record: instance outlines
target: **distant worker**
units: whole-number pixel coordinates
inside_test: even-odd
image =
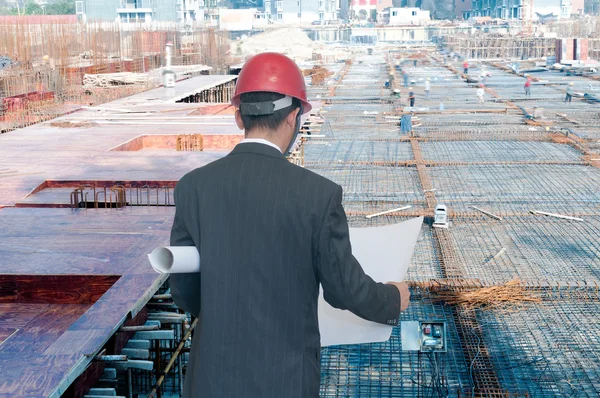
[[[488,81],[491,76],[491,75],[488,71],[484,70],[481,75],[481,80],[484,85],[486,85]]]
[[[409,101],[409,105],[410,107],[414,107],[415,101],[415,95],[412,87],[410,87],[409,90],[409,95],[408,97]]]
[[[48,74],[49,68],[49,55],[44,55],[41,62],[39,67],[36,72],[36,91],[41,92],[47,91],[50,89],[48,88],[49,78]]]
[[[531,86],[532,78],[529,76],[528,75],[526,81],[524,85],[525,93],[526,96],[530,96],[531,94]]]
[[[409,77],[407,72],[405,71],[403,71],[403,84],[405,88],[408,87]]]
[[[463,72],[466,76],[468,74],[469,66],[469,64],[467,60],[465,60],[465,62],[463,64]]]
[[[402,115],[400,122],[400,130],[401,134],[404,134],[408,136],[413,136],[412,121],[412,113],[409,113]]]
[[[573,88],[574,83],[572,82],[570,82],[567,87],[566,92],[565,103],[567,102],[571,103],[572,101],[572,97],[574,93]]]
[[[393,95],[398,99],[402,98],[401,97],[401,90],[399,89],[394,89],[393,91]]]
[[[428,77],[425,82],[425,98],[426,100],[430,100],[430,91],[431,87],[430,78]]]
[[[318,397],[320,386],[320,339],[318,317],[319,290],[321,286],[326,302],[339,309],[348,310],[366,320],[388,325],[397,325],[400,312],[408,307],[410,294],[406,283],[377,283],[365,273],[352,253],[347,218],[342,204],[343,194],[341,186],[287,160],[285,156],[293,150],[301,123],[301,116],[311,110],[302,72],[290,58],[278,53],[262,53],[247,60],[238,77],[232,103],[236,107],[235,122],[246,136],[227,156],[187,174],[177,183],[174,193],[176,207],[170,240],[171,246],[195,246],[200,253],[201,273],[170,274],[171,292],[175,304],[199,319],[199,325],[194,334],[185,378],[183,398],[209,397],[228,398],[293,398]]]
[[[482,104],[484,103],[484,99],[485,93],[484,86],[482,83],[477,90],[478,103]]]
[[[417,67],[418,60],[417,62],[417,60],[413,60],[413,66],[415,70]]]

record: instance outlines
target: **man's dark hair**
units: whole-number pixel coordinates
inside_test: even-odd
[[[273,114],[256,116],[245,115],[241,115],[245,130],[248,132],[256,128],[265,128],[271,130],[276,130],[290,113],[297,108],[300,108],[301,103],[297,98],[292,98],[292,105],[288,107],[275,111]],[[284,97],[284,95],[270,92],[253,92],[251,93],[246,93],[241,95],[240,99],[241,103],[251,103],[271,101],[275,101]]]

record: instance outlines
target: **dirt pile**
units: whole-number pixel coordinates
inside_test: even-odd
[[[326,79],[327,79],[334,74],[322,66],[315,65],[312,69],[307,69],[303,70],[304,76],[311,76],[311,85],[323,85]]]
[[[319,54],[323,57],[347,58],[348,54],[338,49],[330,48],[327,44],[313,42],[300,28],[288,28],[278,28],[261,33],[253,36],[240,39],[231,44],[231,53],[235,56],[244,58],[267,51],[272,51],[285,54],[296,61],[312,60],[315,54]]]

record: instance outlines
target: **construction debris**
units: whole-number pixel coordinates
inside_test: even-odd
[[[494,214],[479,208],[475,206],[472,206],[470,207],[480,212],[493,218],[501,221],[502,219],[503,218]]]
[[[442,302],[448,305],[455,305],[470,309],[493,310],[491,309],[514,310],[525,308],[528,304],[537,303],[541,303],[541,299],[532,293],[527,291],[524,283],[518,279],[513,279],[505,284],[466,291],[441,291],[432,290],[430,297],[433,302]]]
[[[122,73],[104,74],[98,74],[94,75],[88,74],[84,75],[83,82],[84,87],[108,87],[124,85],[144,85],[148,83],[148,75],[143,73],[120,72]]]
[[[369,219],[380,216],[405,210],[409,209],[413,206],[408,205],[410,206],[405,206],[398,208],[385,211],[369,215],[366,216],[367,219]]]
[[[532,210],[531,212],[532,214],[536,214],[548,216],[563,219],[577,221],[584,221],[582,218],[569,216],[558,214]]]
[[[327,79],[333,75],[333,73],[326,69],[321,66],[316,65],[311,69],[307,69],[303,70],[304,76],[311,76],[311,84],[314,86],[318,85],[322,85],[325,81]]]
[[[57,122],[52,122],[51,121],[50,126],[54,127],[65,128],[88,128],[96,126],[99,124],[93,121],[55,121]]]

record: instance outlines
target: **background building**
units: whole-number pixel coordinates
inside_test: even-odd
[[[270,15],[271,19],[276,22],[283,23],[310,23],[316,21],[326,21],[338,19],[339,9],[338,0],[266,0],[264,3],[264,12]]]
[[[463,19],[467,20],[471,17],[471,13],[473,2],[472,0],[455,0],[454,9],[454,13],[456,18],[459,19]]]
[[[596,0],[536,0],[531,2],[533,3],[533,15],[537,14],[546,16],[554,14],[559,18],[569,18],[574,15],[583,15],[588,12],[588,9],[593,9],[593,3],[597,3],[595,9],[599,9],[597,5],[600,1]],[[472,7],[471,16],[488,16],[492,18],[511,19],[521,19],[523,15],[524,0],[472,0]]]
[[[472,0],[472,10],[471,17],[488,16],[492,18],[511,19],[521,19],[523,11],[522,0]]]
[[[589,15],[593,15],[595,16],[600,15],[600,0],[584,0],[584,13]]]
[[[377,8],[378,0],[351,0],[350,4],[349,17],[350,19],[369,20],[376,20],[377,16]]]
[[[585,0],[571,0],[571,15],[580,15],[578,16],[584,15],[585,11]]]
[[[204,7],[213,5],[216,6],[216,0],[81,0],[76,1],[77,13],[82,16],[84,20],[91,21],[113,21],[117,20],[124,23],[146,23],[154,21],[182,22],[191,21],[200,21],[204,20]]]
[[[392,25],[421,25],[426,23],[431,20],[430,14],[430,10],[422,10],[418,8],[409,7],[397,8],[392,7],[387,9],[383,13],[383,22]]]

